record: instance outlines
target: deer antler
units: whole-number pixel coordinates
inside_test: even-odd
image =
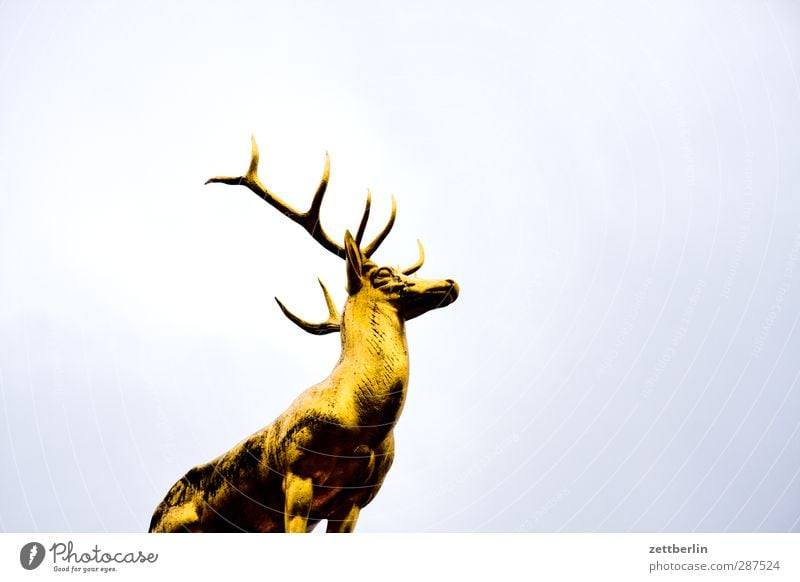
[[[322,335],[340,331],[340,316],[331,298],[327,289],[321,279],[317,279],[320,285],[324,294],[326,303],[329,311],[329,318],[325,322],[319,323],[312,323],[304,320],[291,313],[277,297],[275,299],[283,313],[293,322],[305,331],[317,335]]]
[[[282,200],[263,185],[258,176],[259,153],[255,137],[251,136],[251,160],[246,175],[237,177],[219,176],[207,180],[205,184],[214,183],[222,183],[232,185],[244,185],[268,203],[280,211],[293,221],[300,225],[323,247],[341,258],[345,258],[345,249],[329,237],[322,228],[319,217],[322,200],[326,191],[330,172],[330,159],[326,151],[325,164],[321,180],[307,212],[301,212],[296,210]],[[365,256],[370,257],[388,235],[394,223],[396,216],[396,201],[392,195],[392,210],[389,220],[382,230],[362,251]],[[359,244],[364,232],[369,215],[372,195],[368,192],[366,207],[359,228],[357,237]]]
[[[404,275],[409,275],[414,273],[420,269],[423,266],[425,258],[424,248],[420,240],[417,240],[419,251],[419,259],[414,265],[402,271]]]

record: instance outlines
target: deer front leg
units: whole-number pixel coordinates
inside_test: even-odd
[[[307,520],[311,507],[313,495],[313,484],[311,478],[305,478],[293,473],[288,473],[284,479],[285,502],[284,515],[285,531],[288,533],[306,533],[307,529]]]
[[[360,509],[357,505],[353,504],[348,511],[336,512],[328,517],[326,533],[353,533],[360,511]]]

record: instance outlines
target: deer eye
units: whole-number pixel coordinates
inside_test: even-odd
[[[389,279],[393,278],[393,273],[391,269],[387,267],[381,267],[375,271],[372,277],[373,284],[380,286],[387,283]]]

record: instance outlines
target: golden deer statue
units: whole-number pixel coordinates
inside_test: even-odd
[[[251,163],[246,174],[240,177],[214,177],[205,183],[242,184],[301,226],[322,246],[346,261],[348,297],[341,318],[324,284],[320,282],[330,316],[324,323],[310,323],[293,314],[276,298],[283,313],[303,330],[316,335],[341,332],[342,353],[330,376],[307,389],[273,422],[212,461],[191,469],[172,487],[153,513],[149,532],[307,532],[326,519],[328,532],[352,532],[361,510],[376,496],[392,463],[394,452],[393,429],[403,408],[408,384],[409,364],[404,322],[433,309],[451,304],[458,296],[458,285],[452,280],[426,280],[409,277],[423,265],[425,251],[419,242],[419,261],[403,271],[377,264],[370,259],[393,226],[397,210],[394,198],[389,222],[370,244],[360,246],[370,213],[370,194],[355,238],[347,230],[342,247],[331,239],[319,224],[319,212],[329,177],[330,164],[327,155],[322,179],[307,213],[296,211],[263,186],[257,174],[258,150],[253,138]]]

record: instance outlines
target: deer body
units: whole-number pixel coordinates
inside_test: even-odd
[[[421,267],[423,255],[417,265],[401,273],[375,264],[358,245],[369,211],[369,202],[356,240],[347,231],[344,247],[337,247],[346,257],[349,296],[340,319],[323,284],[322,288],[330,311],[329,321],[314,325],[294,316],[278,301],[285,314],[306,331],[317,334],[341,331],[342,353],[328,378],[302,392],[277,419],[211,462],[191,469],[173,486],[153,513],[150,532],[210,531],[307,532],[326,519],[328,532],[352,532],[361,510],[375,497],[392,463],[394,452],[393,429],[404,406],[408,382],[409,364],[404,322],[433,308],[454,302],[459,289],[452,280],[422,280],[406,276]],[[257,163],[255,144],[253,156]]]

